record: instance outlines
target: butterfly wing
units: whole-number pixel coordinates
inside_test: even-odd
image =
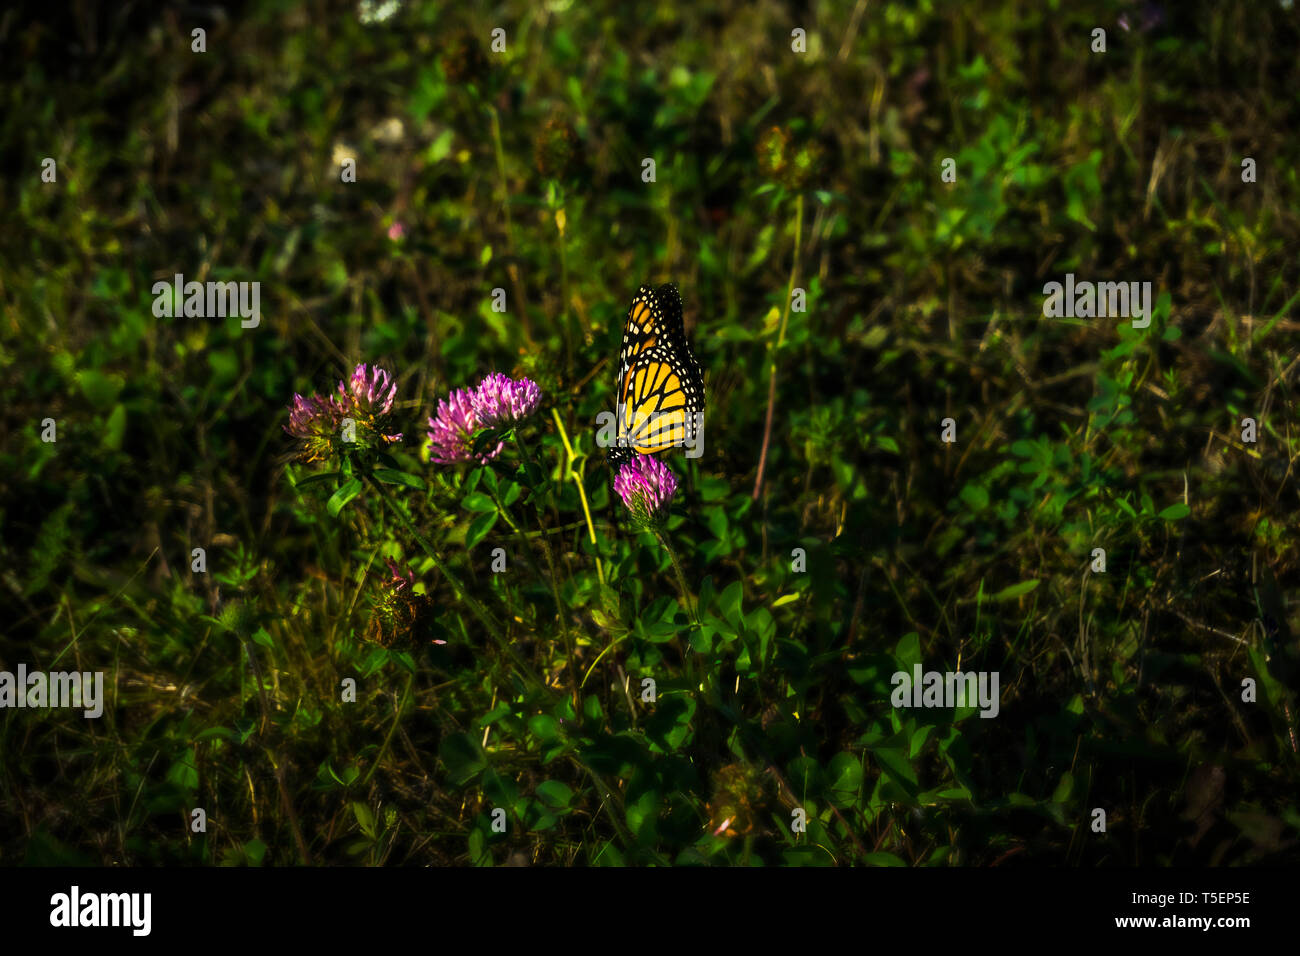
[[[694,443],[697,417],[704,410],[704,387],[700,368],[685,337],[680,297],[674,285],[666,284],[655,290],[641,286],[629,312],[620,359],[617,393],[622,412],[620,423],[620,443],[642,455]]]
[[[657,290],[643,285],[639,287],[628,313],[619,361],[618,394],[624,393],[623,385],[631,365],[642,352],[672,338],[684,339],[681,311],[681,299],[674,286],[666,283]]]

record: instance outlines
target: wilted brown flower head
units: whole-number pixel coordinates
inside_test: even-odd
[[[561,178],[575,170],[578,164],[578,136],[572,125],[561,116],[550,116],[543,125],[536,137],[534,145],[534,156],[536,168],[542,176],[550,178]]]
[[[433,618],[434,603],[427,595],[414,593],[415,575],[409,568],[404,573],[390,559],[387,564],[392,578],[377,590],[371,599],[372,615],[363,639],[390,649],[407,649],[424,642]]]
[[[740,763],[731,763],[720,768],[714,776],[714,794],[708,805],[710,818],[709,829],[711,835],[733,837],[752,833],[763,812],[765,803],[761,774]]]
[[[443,71],[449,82],[460,84],[474,82],[480,79],[486,74],[488,66],[483,48],[476,36],[468,31],[460,31],[451,38],[440,61]]]
[[[791,191],[797,191],[805,187],[815,176],[821,157],[821,148],[812,142],[795,145],[793,135],[787,127],[771,126],[760,138],[756,146],[757,157],[760,169],[765,177]]]

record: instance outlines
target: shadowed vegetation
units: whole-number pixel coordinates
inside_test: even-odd
[[[130,2],[0,12],[0,135],[7,228],[0,230],[0,669],[104,671],[106,711],[7,709],[0,712],[0,864],[243,864],[1186,865],[1300,860],[1298,457],[1299,14],[1274,3],[730,3],[649,7],[561,2],[497,6],[405,4],[387,21],[364,24],[350,2],[166,8]],[[676,283],[709,395],[703,457],[665,456],[680,483],[663,536],[638,530],[613,488],[594,422],[612,404],[624,318],[638,284]],[[292,461],[288,406],[295,393],[330,392],[363,361],[394,373],[397,446],[331,464]],[[539,384],[543,405],[487,464],[435,465],[421,449],[438,400],[495,370]],[[1065,278],[1152,282],[1152,322],[1043,316],[1044,284]],[[921,669],[998,672],[999,710],[893,708],[891,675]],[[260,282],[260,326],[220,317],[157,317],[153,284],[185,280]],[[388,560],[416,580],[394,596]]]

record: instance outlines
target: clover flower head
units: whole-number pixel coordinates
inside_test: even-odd
[[[1135,11],[1131,19],[1128,13],[1121,13],[1118,19],[1118,23],[1123,30],[1130,32],[1135,29],[1140,33],[1146,33],[1158,26],[1164,21],[1164,11],[1159,4],[1152,2],[1143,2],[1139,11]],[[1291,3],[1286,0],[1282,0],[1281,6],[1285,9],[1290,9]],[[1129,0],[1131,5],[1135,0]]]
[[[545,177],[562,177],[567,173],[574,172],[579,160],[578,139],[577,134],[572,125],[561,116],[553,115],[545,123],[534,142],[534,159],[537,170]]]
[[[316,395],[307,398],[295,393],[293,401],[289,407],[289,424],[283,427],[288,434],[303,441],[301,461],[308,462],[325,458],[330,452],[341,421],[344,416],[344,409],[334,399]]]
[[[481,425],[476,414],[474,404],[474,392],[468,389],[456,389],[447,398],[439,401],[436,415],[428,419],[428,446],[430,450],[430,460],[439,464],[453,464],[477,460],[484,464],[498,455],[504,446],[503,442],[477,456],[473,455],[472,438],[474,433]]]
[[[405,589],[414,587],[415,582],[415,572],[408,567],[404,575],[399,566],[390,559],[385,559],[392,577],[387,586],[394,592],[400,592]]]
[[[397,389],[395,382],[388,371],[379,367],[359,364],[348,381],[338,383],[338,394],[334,399],[341,411],[341,417],[352,419],[361,426],[362,440],[371,433],[377,435],[383,444],[391,444],[402,440],[402,433],[385,434],[386,423],[381,421],[391,413]]]
[[[482,380],[473,394],[472,403],[479,427],[487,427],[512,424],[527,418],[537,409],[541,400],[541,392],[537,384],[526,378],[514,380],[501,373],[491,373]]]
[[[317,394],[307,398],[295,393],[290,409],[289,425],[284,426],[285,431],[294,437],[307,438],[319,433],[325,427],[332,426],[334,405]]]
[[[631,460],[621,465],[614,479],[614,488],[634,517],[645,523],[654,524],[661,522],[667,517],[669,506],[677,488],[677,479],[664,464],[651,456],[635,455]]]
[[[367,448],[395,443],[402,439],[402,433],[385,433],[396,394],[396,386],[390,373],[378,366],[357,365],[348,382],[340,382],[335,393],[325,396],[314,394],[307,399],[296,393],[289,409],[289,423],[284,430],[304,443],[298,459],[305,462],[327,459],[346,445]]]
[[[351,409],[363,415],[376,416],[386,415],[391,412],[397,388],[389,372],[379,367],[358,364],[347,384],[340,382],[338,388],[342,401],[349,403]]]
[[[408,565],[405,571],[390,559],[385,558],[391,578],[373,592],[370,600],[373,612],[364,636],[366,640],[391,649],[408,649],[426,637],[435,617],[435,604],[428,594],[414,593],[415,573]],[[431,640],[435,644],[446,644],[445,640]]]

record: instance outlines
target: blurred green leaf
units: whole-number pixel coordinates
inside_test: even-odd
[[[499,514],[495,510],[491,513],[482,514],[471,522],[466,535],[465,544],[467,550],[473,548],[485,538],[497,521]]]
[[[381,482],[400,485],[417,490],[424,490],[425,482],[421,477],[392,469],[381,469],[373,470],[374,477]]]
[[[439,747],[439,755],[446,769],[449,781],[455,786],[462,786],[473,780],[487,768],[487,758],[478,740],[465,733],[457,733],[446,736]]]
[[[1009,586],[999,591],[991,597],[991,601],[998,603],[1014,600],[1030,593],[1036,589],[1041,583],[1039,579],[1032,579]]]
[[[334,492],[327,503],[327,510],[331,516],[337,517],[343,507],[353,499],[362,489],[362,480],[354,477],[350,479]]]

